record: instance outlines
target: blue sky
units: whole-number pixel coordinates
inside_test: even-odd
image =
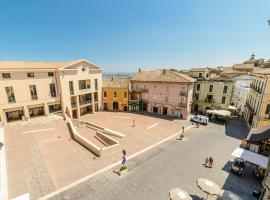
[[[270,26],[266,23],[270,16],[270,0],[264,0],[138,0],[109,0],[105,1],[77,0],[0,0],[0,60],[61,61],[86,58],[103,67],[106,72],[112,72],[116,71],[127,72],[137,71],[139,67],[146,69],[165,67],[183,68],[222,65],[228,66],[235,62],[239,62],[250,57],[253,52],[258,57],[270,58]]]

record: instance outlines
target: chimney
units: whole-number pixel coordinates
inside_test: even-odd
[[[166,69],[163,69],[163,70],[162,74],[166,74]]]
[[[138,71],[140,73],[142,71],[140,67]]]
[[[112,77],[111,80],[112,81],[115,79]]]

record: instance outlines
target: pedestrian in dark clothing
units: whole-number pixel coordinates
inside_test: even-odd
[[[185,127],[183,125],[182,129],[182,133],[184,133]]]
[[[213,165],[213,159],[210,155],[209,159],[208,163],[209,161],[209,167],[212,167]]]

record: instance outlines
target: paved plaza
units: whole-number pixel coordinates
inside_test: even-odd
[[[245,171],[241,178],[228,172],[228,167],[232,159],[230,155],[234,149],[239,145],[241,141],[246,135],[248,131],[243,121],[233,120],[228,120],[225,125],[209,124],[208,126],[197,129],[190,129],[187,134],[187,139],[184,141],[180,141],[174,138],[163,144],[127,162],[129,170],[126,174],[120,177],[115,172],[120,168],[118,166],[70,188],[51,198],[51,200],[66,199],[82,199],[105,200],[163,200],[168,199],[168,191],[172,188],[178,187],[183,189],[190,193],[194,199],[201,199],[205,195],[196,187],[196,179],[201,177],[210,179],[215,182],[223,188],[234,192],[239,195],[245,200],[253,199],[251,196],[253,190],[262,188],[260,182],[255,179],[251,171]],[[210,155],[214,157],[214,167],[211,169],[203,166],[204,158]]]
[[[122,157],[122,149],[126,149],[129,155],[134,154],[173,135],[180,133],[182,126],[188,127],[192,124],[189,121],[153,116],[129,113],[121,113],[99,112],[92,115],[83,116],[83,120],[93,122],[127,135],[123,138],[119,139],[120,143],[119,148],[114,149],[101,157],[97,157],[91,152],[72,139],[68,128],[64,120],[58,117],[46,117],[34,118],[27,122],[10,123],[4,127],[5,133],[5,141],[7,165],[8,189],[9,199],[14,198],[29,193],[31,199],[36,199],[72,183],[101,169],[119,161]],[[132,127],[133,120],[135,120],[136,126]]]

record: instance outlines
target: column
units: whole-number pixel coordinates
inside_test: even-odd
[[[77,118],[80,119],[81,113],[80,112],[80,108],[79,97],[77,94],[76,98],[77,112]]]
[[[24,116],[26,120],[30,118],[29,111],[27,107],[28,106],[23,106],[23,108]]]
[[[91,93],[91,95],[92,99],[91,97],[92,103],[92,112],[94,115],[95,111],[95,104],[94,97],[94,93],[95,92]]]
[[[44,113],[46,117],[49,113],[48,107],[47,103],[44,103]]]

